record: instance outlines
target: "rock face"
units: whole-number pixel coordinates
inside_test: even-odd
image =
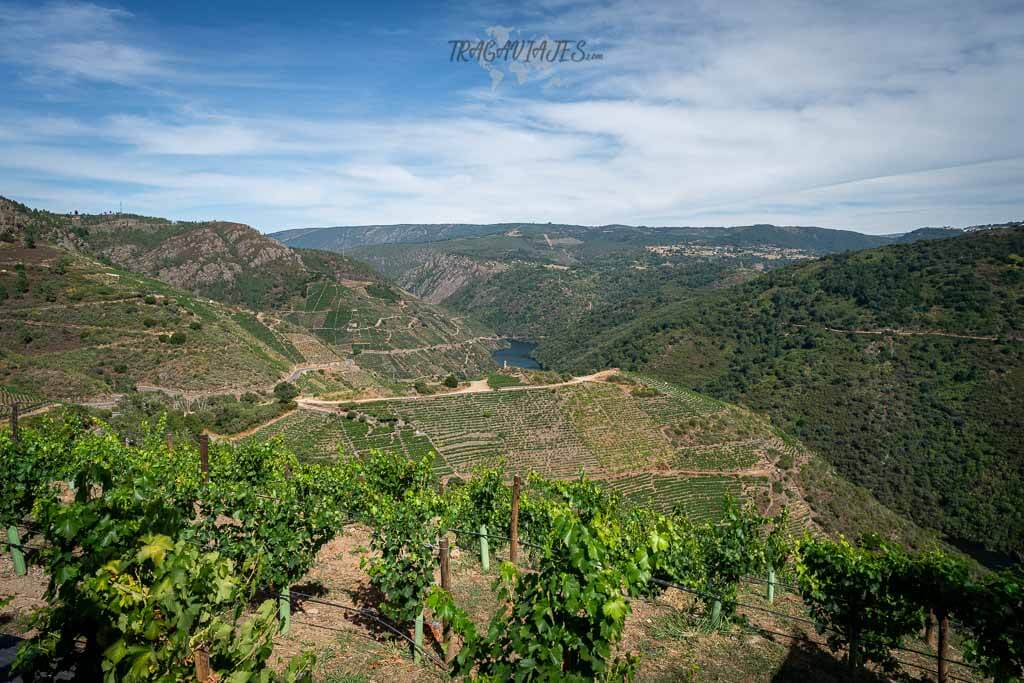
[[[274,241],[265,238],[251,227],[236,223],[213,223],[204,224],[160,242],[156,248],[143,252],[136,248],[129,252],[122,247],[112,247],[103,254],[121,265],[141,270],[173,285],[193,290],[220,283],[231,284],[246,271],[263,269],[269,266],[303,270],[302,261],[294,251]]]
[[[403,274],[399,280],[400,285],[430,303],[439,304],[468,286],[488,278],[494,274],[509,269],[508,264],[492,261],[478,261],[467,256],[439,253],[431,253],[426,256],[421,264]]]

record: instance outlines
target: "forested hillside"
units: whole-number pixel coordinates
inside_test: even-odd
[[[836,256],[773,271],[747,283],[641,309],[611,306],[592,312],[565,334],[542,342],[537,357],[554,368],[576,370],[613,366],[638,368],[771,414],[776,422],[822,452],[847,477],[870,488],[885,503],[951,536],[1003,551],[1024,552],[1024,514],[1019,507],[1019,492],[1024,484],[1024,451],[1018,438],[1024,431],[1024,337],[1024,228],[982,230],[948,240],[919,242]]]

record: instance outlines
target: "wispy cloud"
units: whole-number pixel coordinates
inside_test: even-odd
[[[24,66],[23,76],[44,85],[81,79],[125,85],[140,83],[145,79],[170,75],[171,70],[167,56],[131,43],[125,30],[133,16],[124,10],[108,8],[86,3],[56,3],[37,7],[0,4],[0,23],[4,38],[0,45],[0,58]]]
[[[448,89],[420,93],[422,113],[392,112],[387,99],[368,110],[352,109],[347,95],[368,86],[369,74],[293,71],[278,86],[338,93],[336,106],[282,107],[280,93],[256,98],[241,88],[276,79],[257,67],[244,70],[236,85],[216,65],[135,39],[133,14],[88,4],[50,5],[40,9],[0,4],[0,23],[11,39],[0,46],[0,64],[29,82],[23,101],[36,89],[43,104],[0,109],[0,191],[20,187],[21,198],[61,209],[98,209],[114,195],[136,210],[182,218],[231,217],[268,229],[313,224],[529,220],[586,223],[706,224],[751,222],[808,223],[890,232],[927,224],[961,224],[1019,218],[1024,214],[1024,137],[1019,135],[1020,104],[1024,99],[1024,17],[1020,7],[961,3],[827,5],[797,2],[773,3],[771,9],[709,2],[536,3],[511,18],[485,6],[466,20],[561,38],[587,39],[606,53],[602,63],[556,71],[564,87],[545,90],[537,80],[491,92],[488,73],[442,62],[437,73],[454,79]],[[144,98],[46,104],[43,81],[78,83],[84,100],[105,83],[146,92]],[[420,72],[408,75],[408,90],[422,88]],[[408,28],[388,28],[389,37],[403,41]],[[437,45],[449,37],[438,27]]]

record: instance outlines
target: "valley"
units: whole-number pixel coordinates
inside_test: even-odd
[[[1024,683],[1024,138],[1021,134],[1024,2],[673,2],[669,0],[438,3],[0,1],[0,683]]]
[[[314,234],[305,231],[280,244],[236,223],[176,223],[141,216],[61,217],[7,202],[0,262],[3,349],[0,353],[0,413],[17,401],[25,428],[52,425],[51,419],[99,421],[129,443],[152,443],[151,424],[166,431],[166,443],[190,445],[203,433],[220,449],[280,449],[301,472],[322,473],[385,459],[428,467],[431,480],[456,491],[487,475],[504,487],[515,474],[525,481],[594,486],[627,516],[653,514],[713,529],[730,523],[729,499],[763,520],[780,515],[790,539],[875,538],[915,551],[939,549],[961,559],[954,545],[977,539],[1001,559],[1017,550],[1018,513],[1007,506],[1019,484],[1019,449],[1009,438],[1022,411],[1010,389],[1020,368],[1018,227],[964,233],[928,232],[917,238],[890,238],[873,250],[828,254],[858,238],[823,236],[813,229],[709,231],[544,226],[458,227],[450,239],[406,243],[407,229],[361,233],[384,244],[346,244],[346,256],[285,246]],[[312,576],[333,563],[321,557]]]

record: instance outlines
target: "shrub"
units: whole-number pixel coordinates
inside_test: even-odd
[[[176,331],[169,336],[169,343],[176,345],[182,345],[188,340],[184,332]]]

